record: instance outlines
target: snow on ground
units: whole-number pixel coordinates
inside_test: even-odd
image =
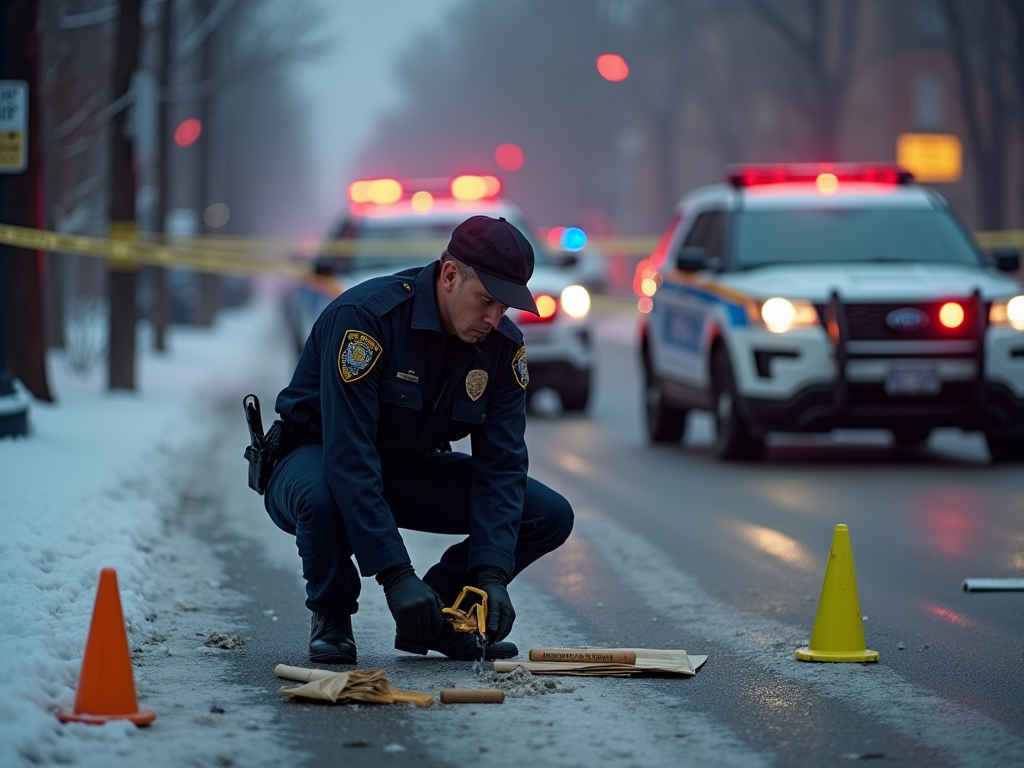
[[[171,328],[168,354],[157,356],[142,338],[136,392],[109,393],[105,388],[105,366],[101,364],[84,377],[71,374],[59,353],[50,358],[49,372],[57,403],[31,403],[29,438],[0,441],[2,488],[0,552],[0,765],[78,761],[130,751],[136,728],[123,722],[99,728],[76,724],[62,727],[52,713],[73,708],[76,683],[101,567],[117,569],[122,603],[136,666],[141,651],[161,638],[153,629],[154,606],[173,586],[158,581],[154,560],[168,557],[169,540],[163,527],[165,511],[179,500],[182,457],[202,433],[204,404],[222,394],[240,392],[268,330],[280,321],[272,308],[264,305],[226,312],[212,329]],[[135,672],[141,707],[146,707],[147,675]]]

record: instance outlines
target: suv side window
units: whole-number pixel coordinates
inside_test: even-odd
[[[690,246],[704,247],[710,255],[721,263],[725,254],[726,211],[710,211],[699,214],[693,226],[682,244],[683,247]]]

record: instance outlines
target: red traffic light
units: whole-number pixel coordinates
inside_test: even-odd
[[[174,136],[175,143],[181,147],[186,147],[197,141],[201,134],[202,130],[202,125],[200,120],[194,118],[190,118],[181,122],[175,131]]]
[[[499,167],[507,171],[514,171],[518,170],[522,167],[524,160],[524,154],[521,148],[515,144],[510,143],[506,143],[498,146],[495,152],[495,160]]]
[[[612,82],[618,82],[627,78],[629,73],[629,68],[623,57],[617,54],[603,54],[597,58],[597,68],[600,75],[605,79]]]

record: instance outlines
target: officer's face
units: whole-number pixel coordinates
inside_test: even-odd
[[[452,262],[443,262],[438,287],[439,308],[445,332],[449,335],[455,335],[466,343],[479,343],[497,326],[508,307],[500,303],[489,294],[476,276],[466,277],[458,271],[457,265]]]

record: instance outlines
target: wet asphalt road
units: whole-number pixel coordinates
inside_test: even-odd
[[[1024,593],[966,594],[959,589],[964,576],[1019,576],[1024,568],[1024,484],[1021,465],[990,466],[978,437],[938,433],[927,448],[910,452],[889,447],[884,435],[781,439],[759,464],[722,464],[712,457],[710,420],[694,413],[684,445],[652,448],[642,437],[638,374],[626,319],[615,319],[614,332],[601,335],[598,380],[590,414],[566,418],[553,409],[532,415],[528,427],[532,474],[568,496],[579,516],[577,530],[564,548],[533,566],[524,579],[555,599],[565,617],[595,646],[681,647],[711,656],[708,665],[682,689],[676,681],[649,680],[652,695],[684,698],[687,705],[724,724],[766,764],[800,766],[841,765],[855,759],[883,760],[887,765],[1001,765],[1024,736]],[[254,701],[275,704],[279,728],[302,755],[299,765],[379,765],[382,747],[401,735],[408,751],[387,757],[405,765],[454,765],[463,762],[417,744],[402,708],[350,707],[343,718],[330,708],[278,700],[272,666],[282,661],[303,666],[308,619],[295,573],[269,558],[257,542],[243,537],[213,510],[200,533],[208,541],[224,541],[220,554],[232,587],[250,598],[238,611],[250,628],[246,657],[235,662],[237,679],[252,687]],[[840,671],[831,687],[820,682],[824,666],[792,662],[792,649],[809,638],[832,532],[837,522],[850,525],[868,647],[881,652],[879,665],[854,665],[859,681]],[[953,720],[972,710],[1003,726],[1009,742],[988,755],[984,741],[951,751],[941,740],[945,702],[955,706]],[[608,549],[616,531],[627,531],[663,560],[665,575],[639,585],[632,577],[650,566],[635,567]],[[732,629],[733,611],[752,627],[750,636],[775,633],[770,664],[746,651],[744,629]],[[691,616],[679,606],[677,570],[708,595],[707,606]],[[872,709],[871,677],[883,689],[895,680],[909,684]],[[793,630],[757,630],[757,620]],[[233,445],[210,449],[219,456],[232,456]],[[900,723],[901,705],[918,719]],[[225,404],[225,424],[233,424],[232,404]],[[267,605],[275,606],[277,620],[268,622]]]
[[[805,629],[810,634],[834,526],[840,522],[849,525],[868,647],[882,652],[882,662],[908,679],[1024,733],[1024,592],[966,593],[960,588],[964,577],[1019,577],[1024,571],[1024,464],[990,465],[981,437],[950,430],[935,433],[927,447],[911,451],[889,446],[887,435],[849,433],[835,437],[785,436],[777,440],[762,463],[719,463],[710,452],[711,420],[706,413],[691,414],[687,437],[679,447],[650,446],[643,438],[637,365],[624,364],[609,372],[609,360],[633,362],[633,350],[627,345],[605,344],[597,406],[587,419],[531,420],[529,432],[532,471],[580,505],[585,504],[654,543],[716,598],[734,607]]]

